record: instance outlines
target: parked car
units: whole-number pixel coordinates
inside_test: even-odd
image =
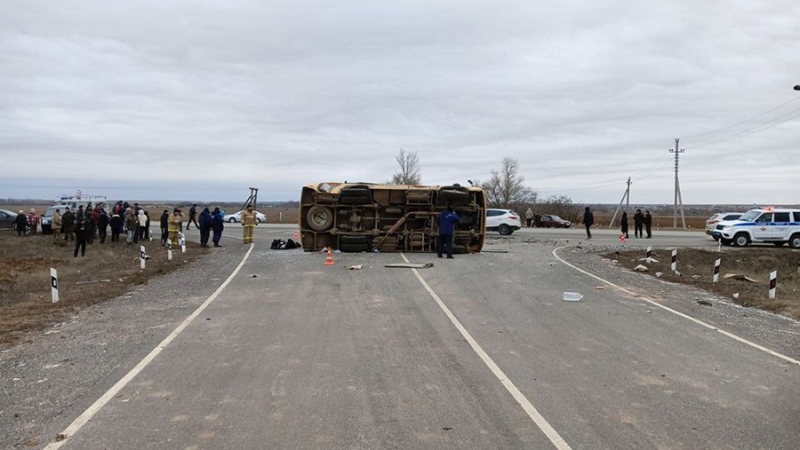
[[[755,243],[772,243],[777,246],[782,246],[788,243],[791,247],[796,249],[800,248],[800,210],[766,208],[751,210],[744,214],[737,220],[720,222],[716,226],[714,236],[720,239],[723,245],[733,245],[740,247]]]
[[[521,222],[519,214],[511,210],[501,209],[486,209],[486,227],[487,231],[497,231],[502,235],[510,235],[515,231],[521,229]]]
[[[718,223],[725,221],[731,221],[739,219],[743,214],[739,212],[722,212],[713,214],[706,222],[706,226],[705,230],[706,234],[711,235],[716,241],[720,238],[714,234],[714,232]]]
[[[41,221],[41,226],[42,234],[48,234],[52,233],[52,216],[56,209],[59,209],[62,216],[65,212],[68,205],[55,205],[48,208],[42,216]]]
[[[546,228],[571,228],[573,224],[569,221],[563,219],[556,215],[542,215],[541,220],[542,226]]]
[[[14,222],[18,214],[12,211],[4,209],[0,209],[0,229],[5,230],[13,230],[15,225],[14,226]]]
[[[238,212],[224,216],[226,221],[230,223],[237,223],[241,222],[241,215],[243,211]],[[266,218],[264,214],[256,211],[256,219],[257,223],[266,222]]]

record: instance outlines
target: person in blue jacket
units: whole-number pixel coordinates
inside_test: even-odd
[[[439,258],[442,258],[443,251],[446,251],[447,257],[449,259],[453,259],[453,243],[454,239],[455,225],[460,221],[460,217],[454,212],[454,208],[452,206],[448,206],[446,211],[441,213],[438,219],[438,224],[439,234],[437,242],[437,253]]]
[[[199,222],[195,222],[200,232],[200,242],[202,247],[207,247],[208,245],[209,238],[211,227],[212,217],[209,208],[205,207],[202,211],[199,216]]]
[[[212,240],[215,247],[220,247],[219,242],[221,238],[224,227],[224,218],[223,214],[217,206],[211,215],[211,227],[213,231],[213,236]]]

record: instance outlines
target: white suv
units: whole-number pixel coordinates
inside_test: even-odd
[[[711,235],[716,241],[720,238],[714,234],[717,224],[723,222],[727,221],[731,221],[739,219],[744,213],[738,212],[724,212],[713,214],[706,222],[706,226],[705,230],[706,234]]]
[[[719,237],[722,244],[727,245],[744,246],[753,243],[772,243],[777,246],[781,246],[787,243],[793,248],[800,248],[800,211],[796,210],[767,208],[751,210],[744,214],[737,220],[721,222],[715,227],[714,236]]]
[[[511,210],[499,209],[486,209],[486,227],[487,231],[497,231],[502,235],[510,235],[515,231],[521,229],[521,222],[519,214]]]

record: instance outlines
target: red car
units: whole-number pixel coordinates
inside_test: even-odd
[[[554,215],[542,215],[541,220],[542,226],[546,228],[571,228],[573,224],[569,221],[563,219],[558,216]]]

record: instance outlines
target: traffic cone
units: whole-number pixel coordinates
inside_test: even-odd
[[[333,260],[331,247],[329,245],[327,252],[327,256],[326,258],[325,265],[329,265],[330,266],[334,265],[334,260]]]
[[[293,234],[293,238],[295,241],[298,240],[299,236],[299,233],[296,229]]]
[[[625,241],[625,235],[623,234],[621,234],[619,239],[621,243],[624,243]]]

